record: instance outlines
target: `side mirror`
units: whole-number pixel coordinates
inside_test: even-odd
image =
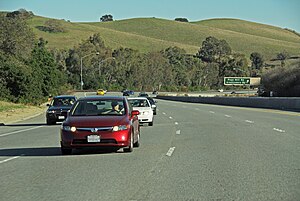
[[[49,107],[50,105],[51,104],[47,104],[45,105]]]
[[[141,113],[137,110],[133,110],[131,113],[132,118],[134,116],[140,115],[139,114]]]
[[[151,106],[153,109],[156,108],[156,105],[151,105]]]

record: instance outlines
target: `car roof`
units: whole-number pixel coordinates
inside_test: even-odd
[[[60,95],[58,96],[53,97],[55,98],[76,98],[76,96],[72,95]]]
[[[145,97],[128,97],[128,100],[136,99],[147,100],[149,100]]]
[[[89,96],[85,97],[82,97],[78,100],[122,100],[126,99],[122,96]]]

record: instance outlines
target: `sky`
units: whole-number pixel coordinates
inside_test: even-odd
[[[32,12],[36,15],[58,19],[62,19],[69,20],[73,22],[95,22],[99,21],[100,17],[107,14],[111,14],[114,20],[118,20],[143,17],[153,17],[174,20],[175,18],[182,17],[186,18],[190,21],[197,21],[215,18],[232,18],[239,19],[291,29],[300,33],[300,0],[0,0],[0,11],[13,11],[22,8]]]

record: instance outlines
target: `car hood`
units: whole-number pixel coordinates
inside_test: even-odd
[[[72,126],[81,127],[104,127],[121,125],[128,124],[129,122],[128,118],[125,114],[125,116],[69,116],[64,124]]]
[[[47,109],[50,110],[70,110],[72,106],[51,106]]]

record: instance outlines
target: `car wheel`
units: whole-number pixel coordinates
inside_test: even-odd
[[[149,126],[153,126],[153,121],[149,123]]]
[[[72,154],[72,149],[71,148],[67,148],[61,147],[61,153],[64,155],[68,155]]]
[[[50,121],[52,120],[47,119],[46,121],[47,125],[52,125],[56,123],[57,122]]]
[[[139,147],[140,145],[140,141],[139,143],[140,137],[140,133],[138,133],[137,140],[138,141],[134,143],[134,147]]]
[[[133,150],[133,136],[131,132],[130,142],[129,147],[125,148],[123,148],[123,151],[126,152],[132,152]]]

